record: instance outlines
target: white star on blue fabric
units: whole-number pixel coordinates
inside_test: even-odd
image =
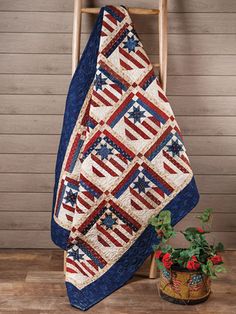
[[[76,202],[76,199],[78,194],[77,192],[73,193],[74,192],[70,189],[70,190],[65,192],[68,194],[64,197],[66,203],[71,203],[72,206],[74,206]]]
[[[101,225],[104,225],[106,228],[106,230],[111,229],[112,229],[114,225],[117,225],[117,218],[113,218],[112,215],[113,214],[109,214],[105,213],[105,218],[101,219]]]
[[[178,140],[177,138],[175,142],[175,140],[172,140],[172,143],[169,145],[167,145],[167,149],[168,147],[167,151],[172,153],[173,158],[175,155],[179,156],[180,152],[183,151],[184,151],[183,146]]]
[[[141,118],[145,118],[146,117],[145,114],[145,110],[141,110],[139,105],[136,109],[136,107],[133,107],[133,111],[129,111],[128,113],[129,115],[129,119],[131,119],[131,117],[134,121],[134,123],[139,122],[141,122]]]
[[[141,177],[138,177],[138,181],[134,182],[134,189],[138,189],[139,194],[140,193],[143,192],[145,193],[147,188],[148,190],[150,187],[149,185],[150,181],[145,181],[145,177],[143,175],[142,179]]]
[[[79,250],[80,250],[79,248],[77,249],[72,248],[69,252],[68,250],[68,257],[72,257],[74,261],[75,260],[79,260],[77,261],[81,260],[84,260],[84,255],[85,255],[84,253],[80,253]]]
[[[100,155],[102,160],[104,159],[108,159],[108,156],[113,154],[112,152],[113,148],[109,148],[108,149],[107,144],[101,144],[99,148],[95,149],[98,152],[95,154],[99,154]]]
[[[101,74],[96,74],[95,82],[94,82],[96,90],[96,92],[99,88],[100,89],[102,90],[103,86],[104,85],[108,84],[106,82],[107,78],[102,78],[102,74],[100,73]]]
[[[124,48],[128,49],[129,54],[131,51],[134,52],[135,52],[135,48],[141,45],[139,45],[139,40],[136,40],[134,36],[134,35],[131,37],[127,37],[127,41],[125,42],[124,43],[123,49]]]

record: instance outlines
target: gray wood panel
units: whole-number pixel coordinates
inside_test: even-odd
[[[236,156],[189,156],[190,160],[194,173],[199,174],[220,174],[225,175],[236,174]]]
[[[1,175],[0,188],[0,192],[40,192],[44,193],[51,192],[53,191],[54,179],[54,175],[50,174],[41,174],[43,173],[37,174],[9,174],[3,173]]]
[[[236,55],[211,55],[213,56],[205,55],[170,55],[168,58],[168,75],[201,75],[199,76],[205,75],[209,76],[210,75],[236,75]],[[155,56],[151,57],[151,61],[156,60]]]
[[[168,90],[167,95],[197,95],[206,96],[216,95],[223,96],[221,95],[230,96],[235,96],[236,92],[235,88],[236,84],[236,76],[169,76],[167,86]],[[224,84],[221,83],[224,81]]]
[[[26,0],[0,0],[0,11],[43,11],[51,12],[49,11],[66,12],[73,12],[73,5],[72,1],[64,0],[42,0],[38,1]],[[183,0],[179,1],[173,0],[169,0],[168,8],[169,12],[230,12],[236,12],[236,4],[235,0],[203,0],[199,1],[191,0]],[[147,8],[157,8],[157,0],[151,0],[147,1],[145,0],[136,0],[134,5]],[[108,4],[116,5],[120,5],[120,0],[111,0]],[[96,0],[96,6],[104,6],[104,1],[100,0]],[[123,0],[122,4],[126,6],[130,6],[130,0]],[[91,6],[90,1],[86,0],[82,3],[87,6]]]
[[[236,135],[236,117],[212,117],[206,116],[207,117],[202,116],[200,117],[196,116],[194,117],[184,116],[186,117],[179,116],[178,118],[178,122],[182,131],[183,135]]]
[[[236,155],[236,137],[226,136],[184,136],[185,145],[186,145],[188,153],[191,155],[217,155],[221,156],[228,155]]]
[[[201,116],[208,116],[212,115],[217,116],[236,116],[236,108],[235,104],[236,102],[236,98],[232,96],[174,96],[169,96],[169,102],[171,103],[173,111],[176,115]]]
[[[71,41],[73,0],[44,0],[40,1],[26,0],[0,0],[0,178],[0,247],[48,248],[55,247],[51,242],[49,229],[52,201],[55,162],[67,92],[71,76]],[[168,96],[182,131],[187,149],[201,194],[200,202],[195,209],[180,222],[178,229],[196,222],[193,215],[207,207],[213,207],[216,213],[213,228],[216,232],[211,236],[223,241],[228,249],[235,248],[236,170],[236,37],[236,0],[180,0],[169,0],[168,75]],[[157,17],[134,16],[133,20],[146,50],[152,62],[158,62]],[[82,25],[81,52],[84,48],[96,17],[83,14]],[[134,0],[133,7],[157,7],[157,1]],[[104,6],[104,1],[96,0],[96,6]],[[109,4],[120,5],[119,0],[111,0]],[[183,240],[177,237],[176,244],[182,245]],[[93,2],[85,0],[84,4],[92,6]],[[131,2],[124,0],[122,4],[131,6]]]
[[[22,212],[26,211],[27,212],[51,212],[52,206],[52,197],[53,199],[52,193],[35,193],[27,192],[23,193],[19,192],[18,193],[12,192],[14,193],[6,193],[2,192],[4,193],[0,193],[0,200],[1,198],[0,207],[0,211],[14,212],[18,211]],[[230,208],[232,208],[230,204],[234,201],[234,197],[228,206]]]
[[[56,247],[52,242],[50,236],[50,231],[36,231],[30,230],[32,231],[22,230],[0,230],[0,247],[3,248],[35,248],[33,249],[42,248],[56,248]]]
[[[0,95],[0,114],[7,114],[11,115],[18,114],[50,114],[55,115],[64,113],[65,104],[66,100],[66,95],[16,95]]]
[[[66,74],[70,75],[71,71],[71,55],[45,54],[0,54],[0,64],[1,72],[7,74]],[[215,55],[211,56],[205,55],[170,55],[168,59],[168,75],[201,75],[236,75],[236,55]],[[148,55],[152,63],[158,62],[159,56],[157,55]]]
[[[72,38],[71,34],[41,33],[0,33],[0,53],[28,53],[71,54],[71,44]],[[176,55],[182,54],[186,55],[199,54],[223,54],[227,55],[236,54],[236,48],[235,46],[236,34],[170,34],[168,37],[169,54]],[[157,36],[153,34],[141,34],[140,37],[147,53],[150,54],[158,54],[158,49]],[[88,39],[88,34],[82,34],[81,39],[81,51],[82,51]]]
[[[197,184],[197,185],[199,189],[200,193],[210,193],[219,194],[223,193],[226,194],[234,194],[236,190],[236,176],[234,175],[205,175],[197,175],[195,176]]]
[[[31,134],[25,135],[6,135],[1,134],[0,137],[0,152],[3,153],[40,153],[38,154],[45,153],[56,153],[58,148],[59,140],[59,136],[55,135],[29,135]]]
[[[66,12],[21,12],[0,12],[0,28],[2,32],[31,33],[43,32],[50,33],[72,33],[72,24],[73,18],[72,13]],[[234,33],[236,25],[236,13],[169,13],[168,31],[170,34],[183,33],[199,34],[200,33],[223,34]],[[137,15],[132,17],[138,33],[150,33],[148,34],[156,33],[157,29],[157,16],[152,16],[150,17]],[[82,19],[82,32],[86,33],[90,33],[96,18],[85,14]]]
[[[39,230],[43,231],[46,230],[50,230],[50,219],[51,213],[49,212],[0,212],[0,230]]]
[[[62,122],[63,116],[53,115],[3,115],[0,118],[1,131],[3,134],[5,133],[35,134],[60,134]]]
[[[13,173],[54,173],[56,155],[33,154],[29,155],[30,154],[0,154],[0,173],[2,172]]]
[[[23,74],[21,73],[28,74],[64,74],[71,75],[71,55],[46,54],[0,54],[0,64],[1,72],[7,74]]]
[[[71,77],[70,75],[17,75],[11,74],[7,75],[1,74],[0,77],[0,94],[42,94],[40,95],[49,94],[56,94],[63,95],[67,93],[68,89],[69,82]]]

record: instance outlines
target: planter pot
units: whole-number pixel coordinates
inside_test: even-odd
[[[161,297],[166,300],[173,303],[177,304],[181,304],[188,305],[195,304],[203,302],[207,300],[210,294],[211,290],[211,282],[210,277],[205,275],[202,271],[190,271],[186,269],[176,266],[172,266],[171,270],[164,269],[160,271],[160,281],[159,292]]]

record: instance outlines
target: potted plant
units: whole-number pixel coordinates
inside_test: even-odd
[[[211,278],[217,278],[217,274],[226,270],[224,269],[222,256],[218,253],[224,250],[223,244],[219,242],[216,246],[208,243],[206,236],[210,231],[212,219],[212,209],[205,209],[203,213],[197,217],[201,223],[201,227],[189,227],[184,231],[180,231],[189,243],[189,246],[185,248],[175,248],[167,242],[176,235],[176,232],[171,224],[171,212],[167,210],[161,211],[158,216],[151,219],[150,224],[155,228],[159,240],[159,244],[153,247],[155,253],[155,257],[157,265],[160,270],[160,280],[159,291],[162,298],[173,303],[182,304],[196,304],[205,301],[209,297],[211,290]]]

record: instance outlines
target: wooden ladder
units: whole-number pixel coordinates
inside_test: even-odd
[[[166,92],[167,74],[167,12],[167,0],[159,0],[159,9],[131,8],[133,7],[127,8],[127,9],[130,14],[147,15],[158,15],[159,17],[158,29],[159,33],[159,63],[154,63],[153,66],[155,67],[159,67],[159,80],[164,92]],[[74,11],[73,26],[72,49],[72,77],[76,69],[79,61],[80,53],[81,27],[82,13],[91,14],[99,14],[100,8],[96,7],[92,8],[82,7],[82,0],[74,0]],[[149,278],[157,278],[157,267],[155,261],[154,255],[152,255],[151,260],[149,272]],[[66,266],[66,251],[64,254],[64,273]]]

